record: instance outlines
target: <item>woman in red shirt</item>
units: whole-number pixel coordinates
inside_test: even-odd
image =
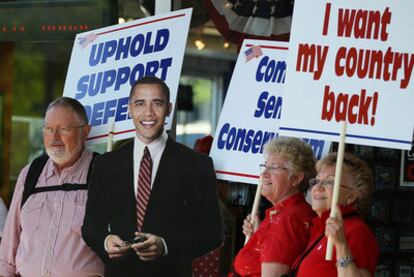
[[[237,273],[242,276],[278,276],[287,273],[294,260],[305,248],[309,239],[311,220],[315,216],[310,207],[305,201],[304,194],[308,187],[308,180],[315,176],[315,159],[309,145],[296,138],[283,138],[279,137],[267,143],[264,150],[266,159],[265,164],[261,166],[263,170],[261,175],[262,179],[262,189],[261,194],[274,205],[267,210],[265,219],[253,233],[253,225],[249,223],[250,216],[244,221],[243,233],[251,237],[246,245],[240,250],[235,259],[234,266]]]
[[[316,271],[318,276],[374,276],[375,268],[379,252],[375,237],[369,228],[359,216],[365,213],[369,207],[369,200],[372,189],[373,179],[371,171],[365,162],[349,153],[345,152],[341,178],[337,218],[329,218],[331,206],[337,154],[331,153],[317,163],[318,177],[310,181],[312,202],[312,208],[318,215],[313,222],[310,242],[306,250],[295,262],[292,272],[297,272],[295,276],[313,276]],[[334,246],[333,257],[331,261],[325,261],[327,237],[331,237]]]

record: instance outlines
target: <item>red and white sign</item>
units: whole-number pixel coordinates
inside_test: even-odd
[[[410,0],[391,1],[379,0],[351,0],[347,1],[337,0],[328,1],[324,0],[296,0],[292,24],[284,100],[279,133],[287,136],[308,137],[338,141],[341,121],[347,121],[347,130],[346,141],[351,143],[402,149],[410,149],[414,123],[414,82],[413,78],[414,60],[414,45],[411,40],[414,35],[414,18],[412,14],[414,7],[414,1]]]

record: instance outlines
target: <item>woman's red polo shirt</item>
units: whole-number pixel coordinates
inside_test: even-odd
[[[358,268],[362,268],[368,270],[373,277],[374,275],[376,264],[379,253],[377,242],[372,232],[359,216],[348,216],[355,213],[355,209],[350,205],[340,207],[344,221],[345,237],[352,254],[354,261]],[[323,277],[337,276],[337,271],[336,264],[337,258],[333,250],[332,261],[326,261],[325,257],[327,242],[327,237],[323,236],[319,243],[306,255],[300,264],[296,277],[307,276],[313,276],[316,271],[318,276]],[[310,244],[311,245],[314,240],[324,234],[325,230],[325,223],[329,215],[330,211],[325,211],[320,218],[316,217],[313,221]]]
[[[251,237],[247,244],[240,250],[235,259],[234,266],[237,273],[242,276],[261,276],[261,264],[265,262],[275,262],[284,264],[291,266],[295,259],[305,248],[309,240],[311,223],[312,219],[315,215],[308,203],[306,203],[303,193],[298,193],[267,210],[264,221],[260,224],[259,228]]]

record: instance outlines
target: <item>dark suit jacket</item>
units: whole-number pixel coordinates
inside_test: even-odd
[[[168,249],[168,255],[151,262],[142,262],[132,250],[125,257],[116,261],[110,260],[104,248],[104,240],[108,234],[115,234],[124,240],[132,239],[136,230],[136,202],[133,184],[133,141],[112,152],[107,153],[96,158],[91,172],[86,210],[82,232],[85,241],[100,257],[106,264],[105,276],[123,277],[128,276],[149,276],[153,277],[162,276],[191,276],[191,260],[221,245],[223,238],[222,221],[216,191],[216,179],[211,159],[207,156],[197,153],[182,145],[175,142],[169,138],[161,158],[153,185],[142,228],[143,232],[150,233],[164,238]]]

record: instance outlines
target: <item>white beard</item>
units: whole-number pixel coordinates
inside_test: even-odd
[[[50,158],[55,164],[60,165],[68,163],[75,156],[82,151],[83,146],[82,143],[78,143],[76,147],[76,148],[69,152],[64,148],[53,150],[55,149],[46,149],[46,153],[48,154]]]
[[[55,150],[47,149],[46,150],[47,154],[48,154],[52,161],[56,163],[56,164],[60,164],[64,163],[68,161],[70,157],[69,156],[64,149]]]
[[[63,159],[65,158],[65,154],[66,154],[64,149],[54,150],[50,149],[46,149],[46,151],[49,156],[53,161]]]

